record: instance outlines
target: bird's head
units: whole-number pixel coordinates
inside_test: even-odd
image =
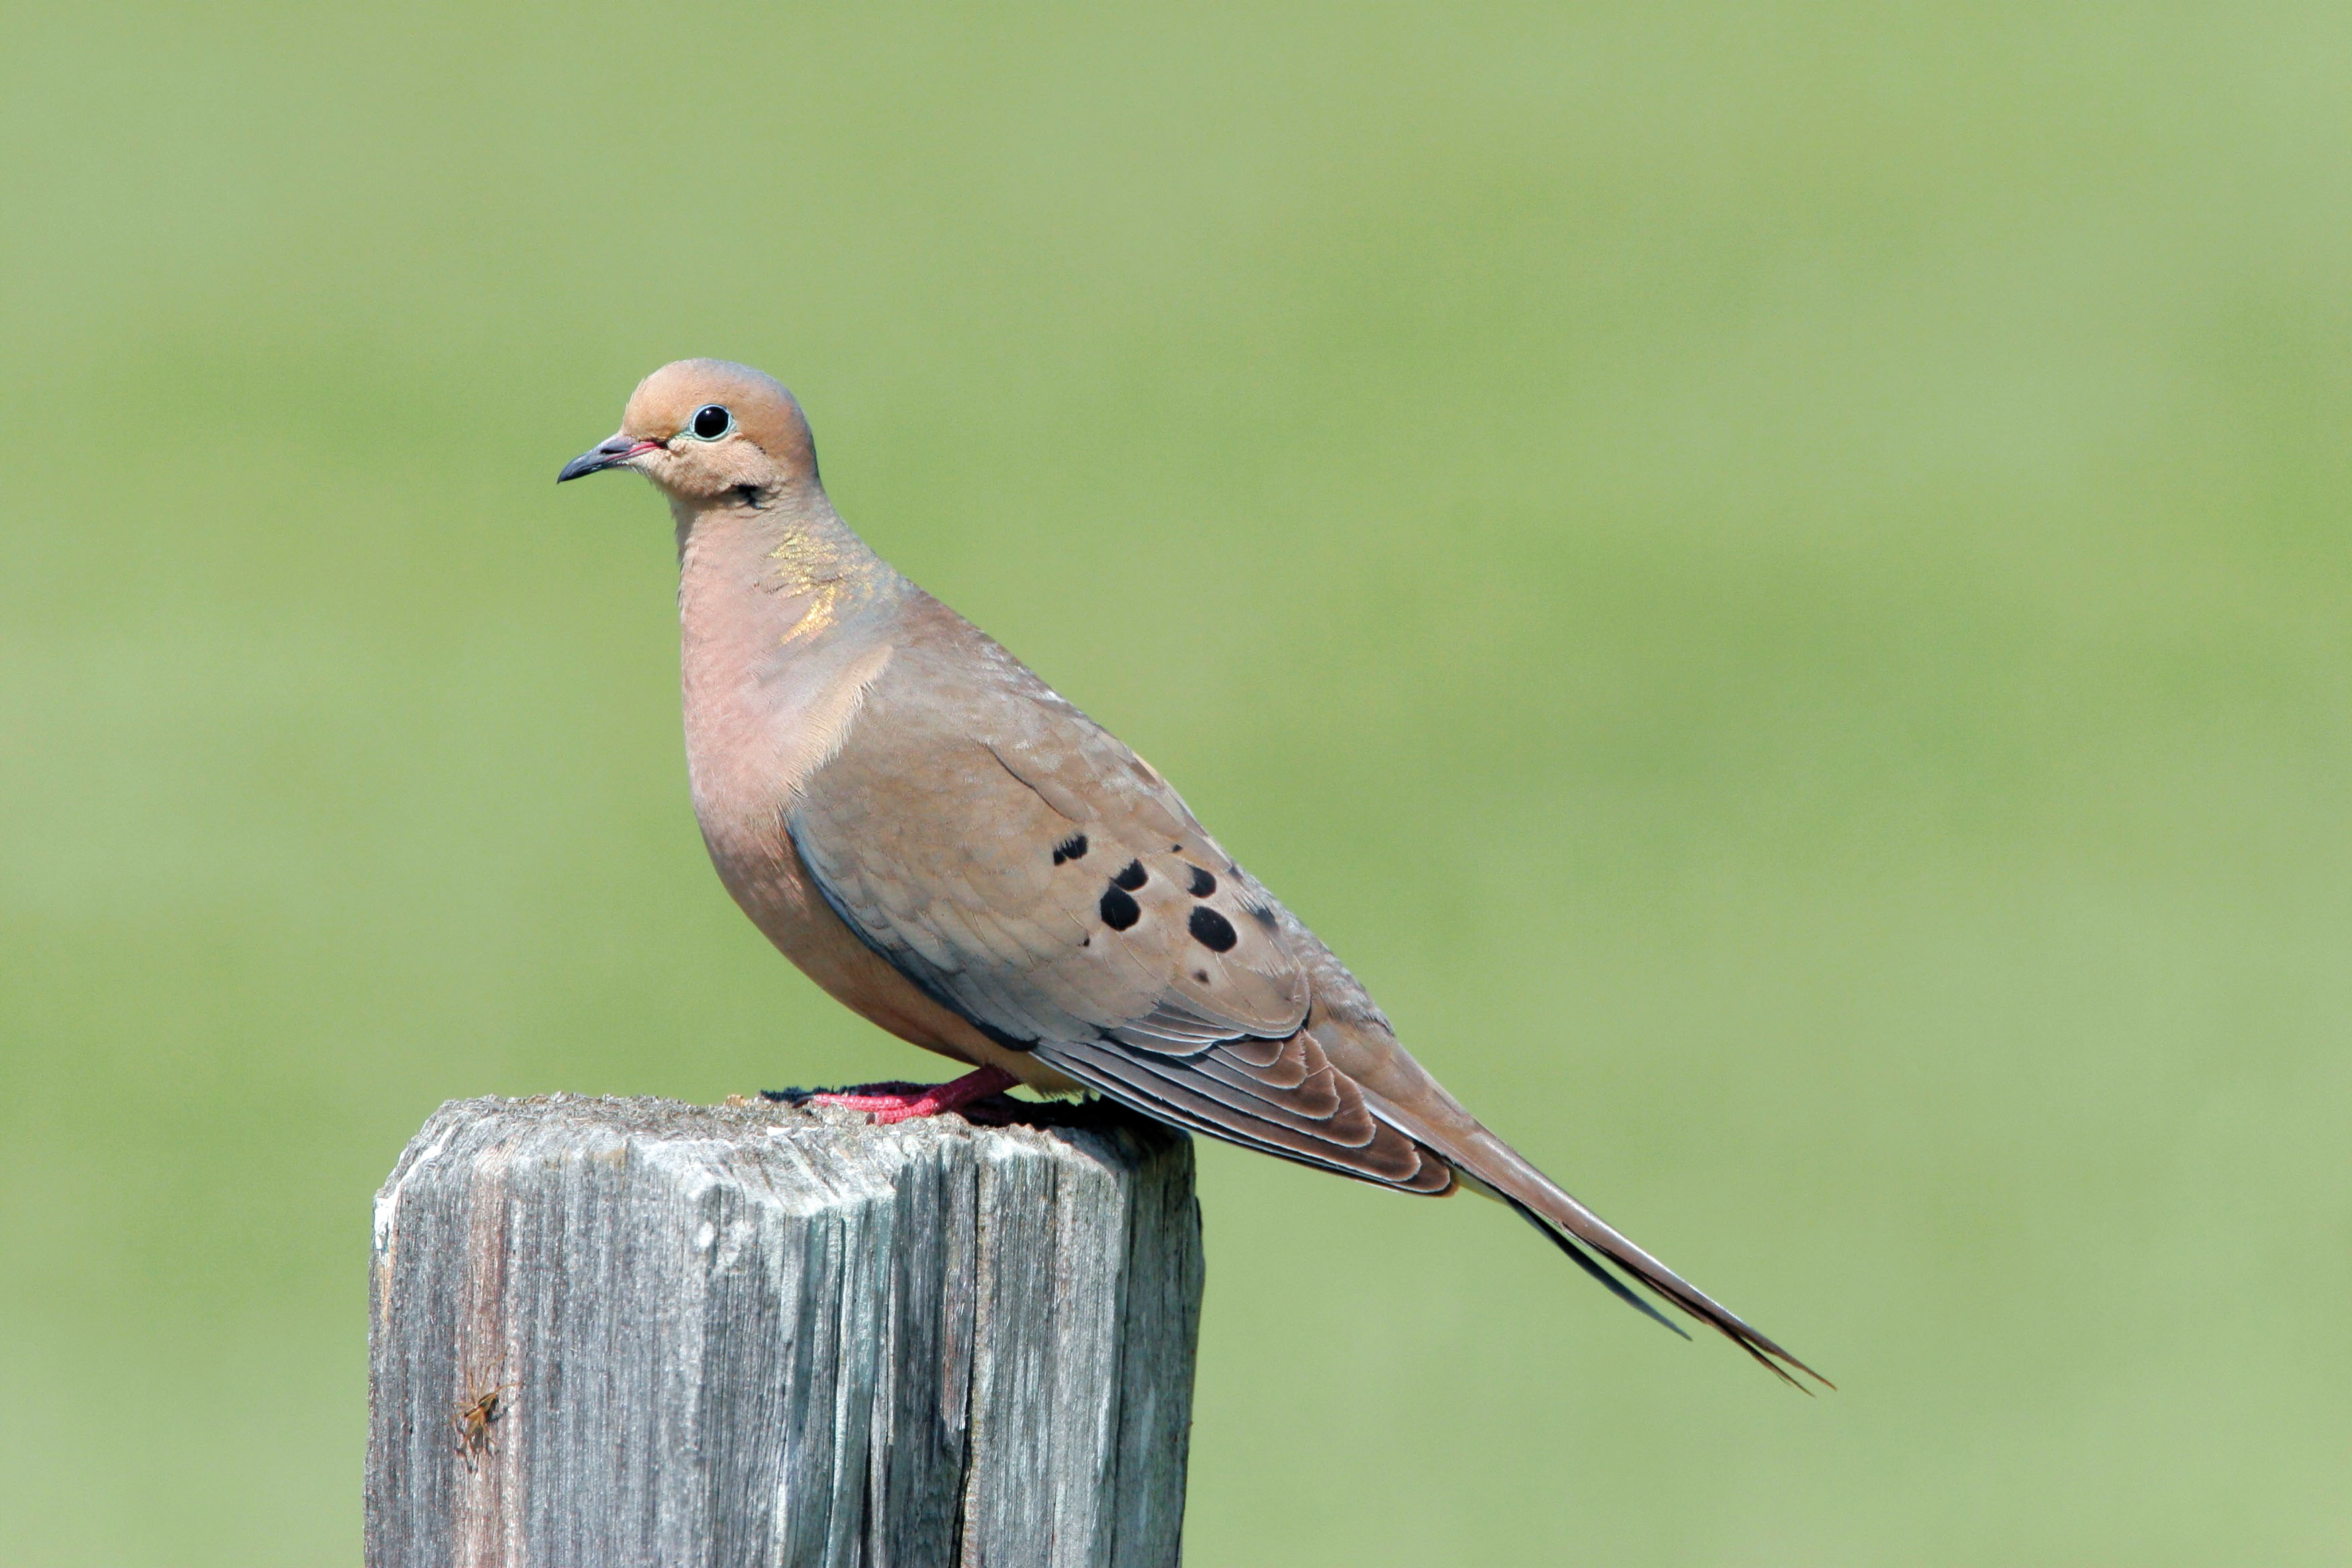
[[[817,479],[816,462],[808,426],[793,395],[772,377],[743,365],[712,359],[691,359],[667,364],[642,380],[627,404],[619,432],[562,467],[558,483],[614,468],[638,470],[677,501],[692,508],[730,503],[759,507]]]

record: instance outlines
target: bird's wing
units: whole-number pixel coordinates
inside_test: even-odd
[[[1372,1113],[1359,1085],[1329,1062],[1314,1032],[1315,990],[1292,933],[1299,929],[1212,838],[1157,772],[986,639],[959,625],[955,647],[901,647],[834,756],[809,778],[784,815],[792,842],[827,903],[860,938],[926,992],[998,1040],[1148,1114],[1265,1151],[1411,1191],[1444,1191],[1453,1184],[1447,1163]]]

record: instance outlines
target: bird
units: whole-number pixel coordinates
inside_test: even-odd
[[[1211,835],[1158,772],[990,637],[893,569],[843,521],[825,494],[808,424],[795,396],[768,374],[723,360],[685,359],[656,369],[634,389],[617,432],[561,468],[559,484],[604,471],[636,471],[667,500],[678,552],[683,718],[692,805],[719,878],[755,926],[824,990],[884,1030],[972,1069],[946,1085],[885,1084],[812,1098],[891,1121],[956,1111],[1020,1083],[1050,1097],[1093,1093],[1162,1122],[1404,1194],[1438,1196],[1466,1188],[1507,1205],[1621,1300],[1689,1338],[1630,1282],[1726,1336],[1788,1384],[1820,1374],[1602,1220],[1478,1121],[1404,1049],[1385,1015],[1333,952]]]

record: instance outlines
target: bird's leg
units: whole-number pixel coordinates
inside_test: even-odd
[[[871,1112],[877,1124],[887,1124],[956,1110],[1013,1086],[1018,1080],[1001,1068],[989,1066],[941,1085],[925,1086],[897,1082],[862,1086],[860,1090],[808,1095],[808,1102]]]

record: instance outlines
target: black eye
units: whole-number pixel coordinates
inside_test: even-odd
[[[690,424],[693,436],[705,440],[715,440],[726,435],[732,426],[732,418],[729,409],[717,405],[707,405],[697,410]]]

